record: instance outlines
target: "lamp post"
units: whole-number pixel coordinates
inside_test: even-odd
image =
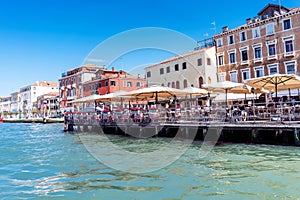
[[[253,108],[253,114],[255,117],[255,104],[254,106],[255,101],[254,96],[255,98],[254,92],[255,94],[255,88],[252,87],[251,90],[252,95],[253,93],[253,106],[252,104]],[[255,118],[254,117],[254,119],[255,119]]]
[[[208,104],[208,106],[211,107],[211,101],[210,96],[210,92],[207,93],[208,99],[207,98]]]

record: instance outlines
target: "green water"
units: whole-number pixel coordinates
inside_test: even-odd
[[[232,144],[217,146],[204,158],[199,158],[200,143],[195,142],[180,158],[170,165],[154,172],[141,174],[132,174],[110,168],[100,162],[90,154],[82,143],[80,136],[62,133],[62,124],[0,124],[0,153],[1,157],[0,170],[0,199],[142,199],[298,199],[300,195],[299,189],[300,171],[300,149],[296,147]],[[171,141],[169,139],[157,138],[138,140],[115,136],[110,136],[109,139],[125,149],[140,152],[152,151]],[[88,140],[94,141],[101,140],[102,136],[86,134],[81,136]],[[111,152],[111,158],[114,159],[114,152]]]

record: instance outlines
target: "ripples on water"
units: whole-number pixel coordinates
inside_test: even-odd
[[[224,199],[235,199],[239,198],[248,199],[298,199],[300,193],[298,187],[300,167],[300,157],[299,148],[278,146],[234,144],[215,147],[207,157],[202,159],[198,157],[201,143],[195,142],[179,160],[167,167],[152,173],[142,174],[131,174],[114,170],[100,163],[88,153],[78,135],[63,134],[61,124],[0,124],[0,153],[1,157],[0,170],[0,199],[39,199],[50,198],[59,199],[63,198],[76,199],[197,199],[201,198]],[[155,138],[138,140],[115,136],[109,136],[112,141],[125,149],[140,152],[152,151],[169,142],[169,139]],[[102,138],[101,136],[93,135],[85,135],[89,139],[94,141]]]

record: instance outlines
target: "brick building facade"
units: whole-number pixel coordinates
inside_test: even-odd
[[[142,88],[146,86],[146,82],[145,78],[140,77],[140,75],[135,76],[127,73],[127,72],[121,70],[119,71],[114,70],[114,66],[111,70],[97,70],[95,78],[92,79],[94,80],[89,81],[84,84],[84,95],[87,96],[91,95],[96,93],[102,95],[122,90],[125,91],[130,91]]]
[[[218,71],[218,81],[222,81],[227,80],[235,82],[242,82],[247,79],[259,77],[278,73],[283,74],[299,74],[300,52],[300,8],[289,9],[282,6],[272,4],[268,4],[265,8],[262,9],[254,19],[248,18],[245,25],[229,30],[227,26],[223,27],[223,32],[214,36],[214,38],[216,45],[216,51]]]
[[[76,68],[68,71],[62,74],[62,76],[59,80],[59,86],[60,106],[61,108],[65,108],[72,107],[72,104],[68,102],[76,99],[84,97],[83,83],[84,83],[93,79],[96,75],[95,73],[100,69],[105,69],[105,67],[93,65],[92,64],[89,64]]]

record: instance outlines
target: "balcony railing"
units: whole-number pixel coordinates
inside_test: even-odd
[[[74,100],[75,98],[75,96],[69,96],[68,95],[67,100]]]

